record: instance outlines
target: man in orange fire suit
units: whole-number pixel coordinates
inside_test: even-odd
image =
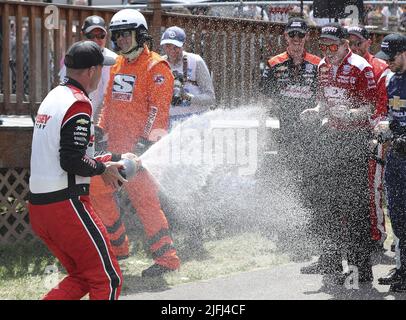
[[[143,15],[135,9],[125,9],[116,13],[112,18],[110,25],[111,37],[116,50],[119,54],[116,65],[111,68],[110,78],[98,126],[108,138],[107,143],[109,148],[114,152],[121,150],[135,150],[138,156],[157,140],[167,131],[169,120],[169,109],[172,97],[174,80],[168,64],[155,52],[150,51],[146,43],[151,39],[147,32],[147,24]],[[145,169],[141,169],[136,175],[125,187],[129,197],[144,227],[155,264],[143,271],[142,276],[158,276],[166,272],[178,269],[180,264],[169,230],[168,222],[161,208],[157,193],[158,189],[151,176]],[[110,239],[117,256],[129,256],[128,242],[124,226],[119,219],[120,215],[113,194],[113,190],[105,186],[100,179],[94,178],[91,194],[95,208],[110,232]]]

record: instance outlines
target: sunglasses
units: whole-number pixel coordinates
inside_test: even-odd
[[[351,46],[358,47],[364,42],[360,41],[350,41],[349,44],[351,48]]]
[[[291,38],[295,38],[293,37],[297,36],[301,39],[303,39],[306,35],[307,34],[297,31],[291,31],[287,33],[289,34],[287,35]]]
[[[113,31],[111,35],[111,39],[114,41],[118,39],[120,36],[124,38],[124,37],[128,37],[131,36],[132,32],[131,30],[119,30],[117,31]]]
[[[335,44],[328,45],[324,44],[321,44],[320,42],[319,46],[320,50],[324,52],[328,50],[329,48],[330,52],[337,52],[339,47],[339,45]]]
[[[96,38],[99,39],[103,39],[107,36],[106,35],[105,33],[101,34],[96,34],[89,33],[85,34],[86,38],[91,40]]]

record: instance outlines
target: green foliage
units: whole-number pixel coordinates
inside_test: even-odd
[[[29,275],[31,276],[42,275],[46,266],[54,264],[56,260],[46,247],[41,242],[35,241],[36,242],[24,244],[25,243],[17,244],[0,246],[0,278],[4,280],[21,277]]]

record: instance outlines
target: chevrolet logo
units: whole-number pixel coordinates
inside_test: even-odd
[[[392,107],[393,110],[401,110],[402,108],[406,108],[406,100],[404,99],[400,99],[400,97],[398,96],[394,96],[393,98],[389,99],[389,107]]]
[[[89,123],[89,121],[85,119],[80,119],[76,121],[76,123],[81,125],[85,125]]]

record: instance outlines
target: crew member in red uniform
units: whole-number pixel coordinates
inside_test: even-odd
[[[372,267],[370,259],[372,243],[370,232],[368,174],[367,161],[369,157],[368,144],[370,136],[369,118],[375,109],[376,85],[371,65],[362,57],[352,52],[347,39],[347,30],[334,22],[322,28],[319,45],[324,57],[319,66],[320,103],[318,107],[303,111],[302,120],[314,117],[323,118],[323,129],[320,135],[319,145],[322,168],[321,172],[322,178],[319,188],[324,191],[324,197],[320,199],[324,207],[320,221],[318,237],[320,241],[322,253],[317,263],[301,271],[308,273],[333,273],[338,283],[343,284],[348,275],[342,273],[342,255],[346,254],[350,270],[357,273],[359,282],[369,282],[373,281]]]
[[[350,49],[355,53],[365,58],[372,67],[377,85],[377,90],[375,94],[377,97],[376,109],[371,117],[372,130],[377,124],[387,114],[387,98],[385,82],[386,76],[390,71],[386,62],[372,55],[369,51],[370,46],[372,42],[369,32],[363,26],[354,26],[348,28]],[[383,206],[383,161],[379,161],[384,159],[384,149],[382,143],[374,145],[373,156],[369,159],[368,180],[369,178],[370,201],[371,229],[372,239],[378,242],[378,248],[383,246],[383,243],[387,237],[386,233]]]
[[[111,248],[106,230],[102,222],[95,213],[89,199],[89,189],[90,177],[98,175],[113,188],[118,187],[119,182],[126,182],[117,171],[122,165],[116,162],[122,156],[109,154],[94,158],[94,138],[92,120],[92,107],[88,94],[96,89],[100,79],[103,65],[114,65],[115,59],[108,57],[104,57],[101,49],[95,42],[85,41],[73,44],[68,51],[64,60],[67,71],[66,82],[58,86],[49,93],[40,106],[36,118],[32,144],[29,207],[30,220],[33,230],[44,242],[65,268],[68,274],[59,284],[46,295],[44,299],[58,299],[65,300],[80,299],[89,293],[90,299],[117,299],[120,293],[122,282],[121,271]]]
[[[147,43],[151,39],[147,32],[147,24],[145,18],[139,11],[132,9],[125,9],[116,13],[112,18],[110,25],[111,36],[115,50],[119,54],[116,65],[111,68],[110,80],[107,89],[100,120],[98,125],[107,137],[108,150],[120,153],[124,150],[135,150],[136,155],[141,155],[145,150],[167,132],[169,121],[169,109],[173,92],[173,83],[174,79],[169,64],[156,53],[149,50]],[[168,222],[161,208],[157,193],[159,189],[146,169],[140,169],[134,179],[130,180],[125,189],[133,206],[143,225],[146,233],[148,244],[155,262],[152,266],[142,272],[142,276],[159,276],[166,272],[178,269],[180,264],[169,230]],[[97,213],[100,213],[103,221],[115,221],[119,216],[119,212],[113,196],[113,190],[107,188],[98,177],[92,184],[91,196]],[[128,242],[123,237],[114,243],[116,255],[124,256],[129,254]]]

